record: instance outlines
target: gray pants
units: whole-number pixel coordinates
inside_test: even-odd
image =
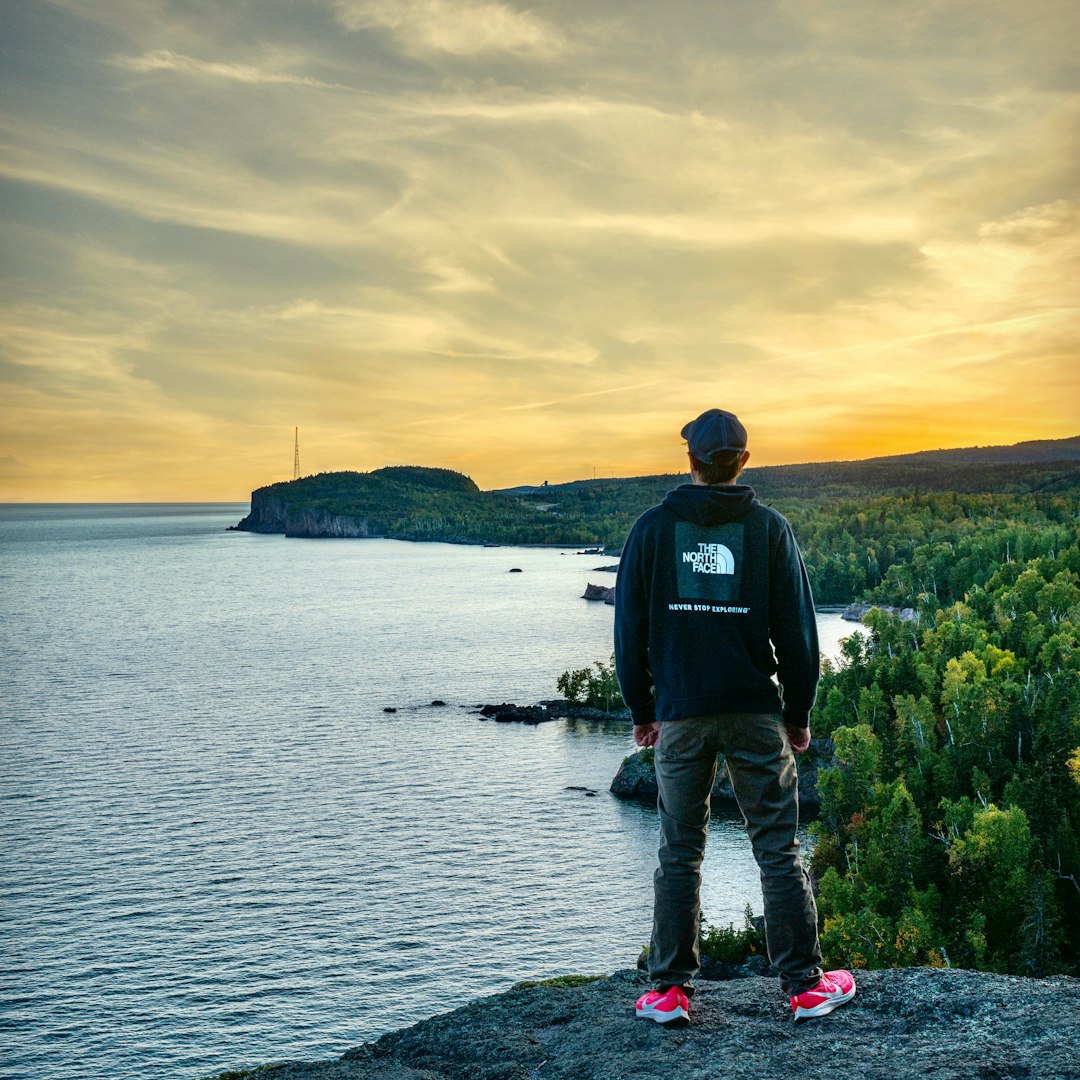
[[[815,985],[822,978],[816,907],[809,881],[801,863],[796,833],[798,822],[798,782],[793,753],[779,714],[723,713],[663,722],[655,754],[660,830],[659,865],[654,877],[655,899],[653,931],[649,953],[650,976],[658,986],[688,985],[699,970],[700,880],[710,810],[709,798],[717,767],[717,753],[723,753],[760,871],[769,960],[780,973],[783,990],[792,996]]]

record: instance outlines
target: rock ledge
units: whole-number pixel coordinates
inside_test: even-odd
[[[351,1050],[335,1061],[264,1066],[259,1071],[221,1074],[234,1080],[247,1076],[261,1080],[704,1080],[724,1076],[771,1080],[825,1077],[837,1069],[863,1080],[1006,1080],[1077,1080],[1080,1076],[1080,980],[1061,976],[1038,980],[965,971],[915,968],[857,973],[859,992],[850,1003],[828,1017],[796,1026],[775,979],[749,978],[731,982],[699,982],[689,1029],[669,1030],[633,1017],[632,1003],[648,984],[643,974],[628,970],[572,988],[540,984],[485,998]]]

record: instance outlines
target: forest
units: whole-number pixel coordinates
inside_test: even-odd
[[[802,526],[822,554],[817,571],[823,589],[851,582],[867,599],[914,609],[914,622],[872,610],[866,618],[867,632],[846,639],[840,664],[826,665],[813,718],[814,734],[832,738],[837,764],[819,775],[822,810],[812,828],[824,951],[830,963],[869,967],[917,964],[961,966],[1021,974],[1076,973],[1080,931],[1080,564],[1075,489],[1055,495],[930,495],[878,498],[825,511],[807,510]]]

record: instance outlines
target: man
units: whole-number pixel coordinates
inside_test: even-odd
[[[805,751],[810,743],[809,718],[820,673],[815,615],[808,579],[790,526],[781,515],[757,501],[752,488],[735,483],[748,458],[746,429],[731,412],[711,408],[684,427],[693,484],[681,485],[636,521],[626,542],[616,583],[615,656],[620,689],[633,717],[635,743],[655,747],[660,839],[649,969],[656,989],[637,1000],[636,1014],[663,1023],[686,1024],[699,962],[700,872],[718,751],[724,754],[760,871],[769,956],[798,1021],[827,1014],[855,995],[854,980],[848,971],[821,972],[815,899],[799,857],[797,774],[793,755]]]

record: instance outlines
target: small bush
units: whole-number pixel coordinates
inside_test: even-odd
[[[592,668],[579,669],[565,672],[557,678],[557,688],[566,700],[576,704],[588,706],[610,712],[618,711],[623,707],[623,703],[615,672],[614,655],[609,662],[596,661]]]
[[[725,927],[715,927],[703,921],[699,937],[699,947],[702,956],[726,963],[738,964],[743,962],[752,955],[766,955],[766,945],[763,925],[759,920],[756,924],[751,909],[747,904],[744,915],[744,927],[737,930],[733,923]]]

